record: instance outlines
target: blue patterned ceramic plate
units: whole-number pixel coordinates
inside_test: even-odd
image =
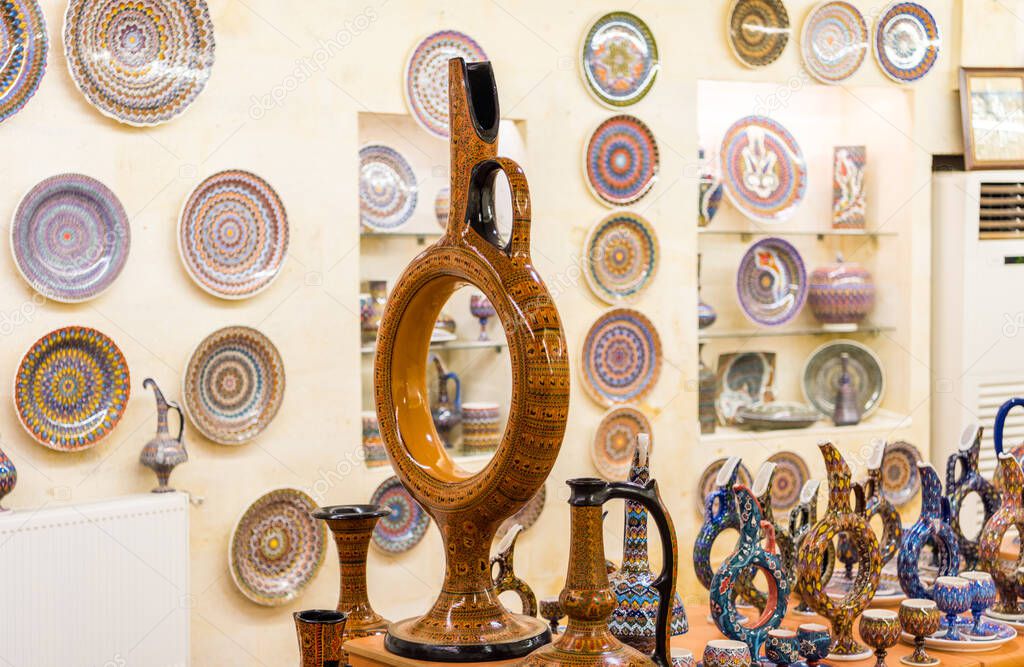
[[[942,44],[938,26],[932,14],[923,6],[914,2],[893,2],[879,14],[875,28],[874,51],[877,62],[886,76],[899,83],[912,83],[927,74],[936,62]]]
[[[119,276],[126,262],[131,242],[131,231],[124,207],[114,193],[99,181],[80,174],[62,174],[45,179],[30,190],[21,201],[13,217],[11,228],[11,246],[16,265],[22,275],[33,288],[45,297],[66,303],[79,302],[94,298],[107,289]]]
[[[738,269],[736,285],[738,298],[743,311],[752,322],[767,326],[781,325],[789,321],[799,313],[807,298],[807,275],[804,263],[798,251],[788,241],[775,237],[768,237],[753,244],[742,258]]]
[[[723,138],[720,153],[721,171],[726,193],[735,207],[743,214],[759,222],[770,223],[780,222],[792,216],[806,194],[808,175],[807,166],[801,149],[794,138],[784,126],[765,116],[754,115],[742,118],[734,123],[726,132]]]
[[[804,366],[802,387],[805,399],[817,408],[824,416],[832,417],[835,407],[834,402],[838,389],[841,372],[841,356],[844,352],[849,354],[849,372],[854,389],[862,410],[862,419],[873,413],[881,402],[885,387],[885,376],[879,359],[870,349],[855,341],[843,339],[823,344],[811,354]]]
[[[648,93],[653,85],[660,66],[656,41],[648,26],[638,17],[628,12],[616,11],[601,16],[591,24],[584,37],[582,48],[581,63],[584,79],[591,94],[604,105],[615,108],[623,107],[636,103]]]
[[[371,498],[370,503],[390,510],[390,515],[381,518],[374,529],[372,540],[377,548],[392,554],[402,553],[412,548],[422,540],[431,522],[431,518],[406,489],[397,476],[392,476],[387,479],[376,489]]]
[[[360,208],[362,224],[371,230],[390,231],[406,223],[412,215],[417,203],[417,181],[411,166],[400,153],[384,145],[369,145],[360,149]]]
[[[588,394],[597,402],[607,406],[640,400],[652,390],[659,378],[662,362],[661,343],[658,333],[648,318],[637,311],[625,308],[617,308],[608,311],[592,325],[584,341],[582,353],[583,385]]]
[[[592,193],[602,202],[610,206],[625,206],[640,200],[651,188],[657,179],[660,161],[657,143],[650,128],[636,117],[623,114],[606,119],[593,133],[585,146],[584,165],[586,182]]]
[[[46,69],[48,42],[45,18],[37,0],[7,0],[0,3],[0,123],[16,114],[36,92]]]
[[[590,230],[584,244],[584,274],[591,289],[601,300],[609,304],[625,303],[635,299],[649,286],[657,271],[659,260],[658,242],[653,227],[638,214],[626,211],[613,213],[599,222]]]

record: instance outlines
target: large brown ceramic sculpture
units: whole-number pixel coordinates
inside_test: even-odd
[[[539,619],[510,613],[497,598],[489,572],[489,552],[497,527],[521,508],[540,489],[559,452],[567,417],[569,388],[568,353],[559,315],[530,258],[530,197],[524,172],[512,160],[496,157],[499,122],[498,99],[490,63],[449,62],[451,201],[449,222],[442,238],[412,261],[393,288],[379,329],[374,368],[374,389],[381,434],[398,478],[438,524],[445,547],[446,567],[441,593],[425,615],[391,624],[385,643],[386,649],[409,658],[445,661],[491,660],[521,657],[551,639],[547,624]],[[457,288],[470,284],[483,293],[493,305],[505,330],[512,373],[511,399],[503,438],[490,462],[479,472],[464,471],[447,453],[431,419],[426,380],[426,364],[433,325],[443,305]],[[504,172],[510,186],[513,218],[509,238],[502,238],[495,221],[494,188],[497,173]]]
[[[853,635],[853,622],[870,603],[878,586],[881,570],[881,562],[877,539],[865,516],[863,489],[858,485],[852,485],[850,468],[836,448],[830,443],[820,443],[819,447],[824,457],[829,483],[829,502],[825,514],[806,536],[801,544],[797,560],[797,590],[813,610],[831,622],[834,642],[833,653],[841,658],[870,657],[870,650],[856,642]],[[858,566],[855,580],[849,592],[841,599],[832,599],[825,591],[825,583],[820,577],[831,543],[841,533],[845,533],[858,556]],[[856,507],[851,508],[850,500],[851,490],[856,492]]]
[[[539,648],[520,663],[520,667],[623,667],[652,665],[669,666],[670,620],[675,593],[677,550],[673,523],[658,493],[656,482],[652,479],[643,485],[584,478],[569,480],[571,531],[569,562],[565,586],[560,595],[560,602],[568,617],[567,629],[552,644]],[[620,642],[609,629],[609,619],[616,604],[616,597],[610,586],[605,564],[602,523],[602,505],[614,497],[643,504],[658,528],[662,547],[662,571],[653,584],[662,602],[658,607],[653,655],[649,656]]]

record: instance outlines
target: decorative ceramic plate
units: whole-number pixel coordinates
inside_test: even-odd
[[[854,74],[862,64],[869,47],[870,39],[864,18],[856,7],[845,1],[822,2],[810,12],[804,22],[801,41],[801,51],[805,67],[814,78],[824,83],[831,84],[842,82]]]
[[[600,102],[612,108],[624,107],[636,103],[648,93],[653,85],[660,66],[656,41],[647,24],[638,17],[628,12],[617,11],[603,15],[591,24],[583,39],[581,62],[583,76],[592,95]]]
[[[229,567],[233,581],[245,597],[258,604],[268,606],[279,606],[294,600],[315,577],[323,562],[326,551],[327,537],[326,523],[311,517],[311,513],[317,509],[317,503],[305,493],[297,489],[281,488],[266,493],[252,503],[244,512],[235,525],[229,546]]]
[[[441,229],[446,229],[448,223],[450,211],[450,186],[445,186],[438,191],[435,198],[434,207],[435,216],[438,224]]]
[[[62,174],[45,179],[30,190],[21,201],[13,217],[11,228],[11,245],[15,263],[23,277],[34,289],[47,298],[67,303],[84,301],[99,295],[115,281],[124,267],[130,247],[131,233],[125,209],[114,193],[98,180],[79,174]]]
[[[771,402],[739,407],[735,416],[736,422],[744,428],[755,430],[774,430],[807,428],[819,420],[821,416],[813,407],[804,404],[791,402]]]
[[[232,326],[215,331],[200,343],[189,360],[183,383],[183,392],[186,410],[197,429],[213,442],[232,445],[243,444],[258,436],[273,419],[281,404],[285,387],[285,374],[282,360],[276,347],[264,334],[250,327]]]
[[[591,229],[584,243],[584,274],[591,289],[602,301],[612,305],[633,300],[649,285],[657,271],[659,256],[657,237],[651,224],[638,214],[626,211],[620,211],[609,215]]]
[[[279,274],[287,253],[289,241],[289,224],[283,203],[273,188],[259,176],[243,170],[226,170],[208,177],[194,190],[185,203],[179,219],[178,232],[179,251],[186,269],[197,285],[209,293],[225,299],[240,299],[252,296],[266,289]]]
[[[805,303],[808,291],[806,268],[798,250],[786,241],[776,237],[767,237],[753,244],[741,259],[736,282],[738,299],[743,310],[749,319],[758,324],[772,326],[784,324],[797,315]]]
[[[417,203],[417,180],[410,165],[401,154],[391,148],[381,145],[367,145],[360,150],[360,223],[373,230],[392,230],[404,224],[412,215]]]
[[[728,40],[734,54],[743,65],[753,68],[767,65],[778,59],[787,45],[790,33],[790,23],[788,14],[782,0],[734,0],[730,9],[727,28],[728,32]]]
[[[770,223],[780,222],[790,217],[805,196],[808,177],[806,164],[801,149],[792,135],[779,123],[767,117],[754,115],[742,118],[734,123],[725,133],[720,152],[721,169],[726,192],[734,205],[741,213],[759,222]]]
[[[380,506],[390,510],[391,514],[380,519],[375,527],[372,538],[374,544],[383,551],[395,554],[408,551],[422,540],[431,522],[431,518],[406,489],[397,476],[391,476],[378,486],[371,497],[370,504]]]
[[[767,460],[776,464],[775,473],[772,483],[772,508],[779,512],[787,512],[799,503],[800,494],[804,485],[810,478],[809,469],[804,459],[796,453],[788,451],[783,451],[772,455]]]
[[[966,638],[960,641],[951,641],[944,638],[946,630],[941,630],[937,633],[925,638],[925,647],[941,651],[960,653],[968,653],[990,651],[1006,644],[1016,638],[1018,631],[1004,622],[992,620],[986,622],[986,628],[990,625],[995,633],[992,637],[978,639]],[[914,645],[915,637],[903,631],[900,638],[904,643]]]
[[[105,115],[123,123],[139,126],[151,126],[170,120],[184,111],[203,90],[210,76],[215,57],[214,30],[205,0],[70,0],[65,14],[63,36],[68,68],[76,85],[90,103]]]
[[[805,398],[825,416],[832,417],[834,410],[834,401],[838,389],[841,372],[841,353],[849,353],[849,371],[854,389],[862,410],[862,420],[877,409],[884,393],[885,379],[880,360],[871,350],[856,341],[842,339],[823,344],[812,353],[805,364],[802,379],[802,387]]]
[[[646,124],[632,115],[618,115],[605,120],[592,134],[586,145],[584,160],[585,178],[592,193],[601,201],[612,206],[625,206],[642,198],[652,187],[658,175],[660,161],[658,148],[653,134]]]
[[[461,57],[468,63],[488,60],[487,55],[477,42],[464,33],[452,30],[446,30],[433,33],[421,41],[413,51],[407,63],[405,73],[405,94],[407,103],[415,120],[433,136],[447,140],[449,131],[448,61],[455,57]]]
[[[0,123],[16,114],[36,92],[46,69],[48,42],[45,18],[37,0],[7,0],[0,4]]]
[[[595,466],[600,475],[610,481],[624,481],[628,474],[637,442],[637,435],[641,433],[652,434],[651,423],[639,408],[632,406],[620,406],[607,411],[599,424],[592,443],[591,456]]]
[[[608,406],[639,400],[652,390],[659,377],[662,363],[660,336],[648,318],[637,311],[625,308],[616,308],[608,311],[593,324],[587,334],[583,346],[583,363],[584,387],[593,399],[602,404]]]
[[[718,394],[715,405],[719,420],[723,424],[733,424],[739,408],[772,401],[774,392],[775,360],[775,353],[767,352],[744,352],[719,355],[717,369]]]
[[[543,485],[527,503],[516,513],[500,525],[495,537],[500,539],[516,524],[521,525],[524,531],[533,526],[539,518],[545,505],[546,499],[546,485]]]
[[[721,469],[728,459],[724,457],[712,462],[705,470],[700,477],[697,487],[697,494],[696,501],[698,513],[703,516],[705,508],[706,497],[714,490],[716,479]],[[743,484],[749,487],[752,483],[752,478],[746,466],[741,462],[738,467],[737,483]]]
[[[882,480],[882,495],[896,506],[902,506],[914,498],[920,487],[921,482],[917,463],[921,460],[921,455],[917,448],[905,441],[893,441],[886,444],[881,466]]]
[[[14,403],[19,420],[32,437],[43,446],[59,451],[77,451],[90,448],[107,436],[121,419],[130,395],[130,379],[128,366],[122,352],[110,338],[95,329],[72,326],[54,330],[34,343],[21,360],[14,382]]]
[[[893,80],[902,83],[910,83],[918,80],[928,73],[937,60],[941,44],[941,39],[937,23],[929,11],[921,5],[913,2],[894,2],[884,9],[877,20],[874,39],[874,51],[876,59],[884,73]]]

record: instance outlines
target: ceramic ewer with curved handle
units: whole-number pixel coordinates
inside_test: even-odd
[[[948,458],[946,472],[946,495],[949,499],[951,514],[951,526],[958,539],[965,567],[969,570],[977,568],[979,541],[965,536],[960,523],[960,512],[966,497],[972,494],[978,495],[983,506],[984,516],[983,524],[998,510],[1001,503],[1000,493],[995,486],[981,475],[979,467],[980,447],[984,428],[977,424],[969,424],[961,435],[959,449]]]
[[[559,453],[567,417],[570,379],[568,351],[559,314],[530,257],[530,195],[523,170],[510,159],[496,157],[499,122],[498,98],[490,62],[468,64],[457,58],[449,61],[451,200],[449,222],[442,237],[409,264],[393,288],[380,325],[374,361],[374,391],[380,431],[397,476],[438,525],[445,548],[446,564],[441,592],[425,615],[392,623],[385,640],[387,650],[407,658],[451,662],[518,658],[551,640],[548,625],[539,619],[509,612],[499,601],[489,572],[489,550],[498,527],[527,503],[543,485]],[[432,328],[442,307],[457,288],[471,284],[490,300],[505,330],[513,384],[506,427],[493,457],[479,472],[464,470],[446,451],[431,418],[426,381],[426,368]],[[509,237],[504,239],[495,221],[495,181],[504,172],[511,190],[512,225]]]
[[[516,523],[505,535],[499,543],[496,554],[490,562],[494,583],[495,594],[511,591],[516,593],[520,600],[523,614],[529,616],[537,616],[538,608],[536,595],[527,583],[515,574],[514,567],[514,551],[518,537],[524,528],[521,524]]]
[[[853,622],[868,605],[875,594],[881,573],[881,561],[877,539],[864,514],[863,487],[852,485],[850,468],[839,452],[831,443],[824,442],[819,444],[825,463],[829,486],[829,500],[826,512],[803,540],[797,559],[797,589],[813,610],[830,621],[833,635],[833,654],[841,659],[867,658],[872,652],[856,641],[853,634]],[[846,533],[859,558],[855,581],[844,597],[835,600],[826,593],[821,574],[829,544],[841,533]],[[856,496],[856,505],[851,507],[850,496],[853,490]]]
[[[693,553],[694,570],[699,581],[709,591],[715,573],[710,563],[712,547],[718,536],[727,529],[739,530],[739,518],[737,513],[734,487],[736,484],[741,461],[740,457],[729,457],[720,469],[716,478],[714,490],[705,499],[704,519],[695,541]]]
[[[711,614],[719,630],[727,637],[747,644],[754,659],[759,656],[768,632],[779,627],[785,615],[790,588],[788,577],[783,569],[782,558],[778,555],[773,525],[762,518],[761,507],[753,492],[744,485],[736,485],[734,489],[740,523],[740,535],[735,551],[722,565],[713,578],[710,593]],[[742,624],[746,619],[737,611],[735,583],[742,574],[757,570],[764,574],[768,587],[766,603],[759,617],[748,625]],[[761,544],[762,536],[767,538],[765,548]]]
[[[782,570],[786,574],[791,590],[795,583],[795,555],[794,542],[788,528],[777,521],[772,504],[772,486],[777,467],[774,462],[768,461],[763,463],[750,489],[754,494],[761,510],[762,520],[771,526],[778,553],[782,563]],[[738,598],[748,604],[752,605],[762,612],[768,603],[768,593],[758,589],[754,584],[755,569],[749,568],[735,580]]]
[[[615,605],[615,597],[610,587],[605,565],[602,523],[602,506],[609,500],[617,498],[643,504],[657,527],[661,542],[662,570],[653,583],[661,601],[669,601],[675,598],[677,551],[674,526],[653,479],[641,486],[627,482],[610,482],[592,478],[568,479],[571,529],[569,561],[565,586],[560,595],[560,602],[568,618],[565,632],[552,643],[536,650],[520,663],[520,667],[637,667],[653,665],[669,667],[671,604],[660,604],[658,608],[654,651],[649,656],[621,642],[609,631],[608,622]]]
[[[793,571],[791,577],[791,588],[797,595],[800,601],[793,612],[805,615],[813,615],[814,613],[796,587],[796,558],[808,533],[818,522],[818,493],[820,486],[820,480],[808,480],[802,487],[798,504],[790,511],[789,524],[789,532],[792,538],[794,547],[794,556]],[[830,581],[833,575],[835,563],[835,545],[830,543],[823,560],[821,578],[824,583]]]
[[[922,584],[919,568],[920,553],[926,544],[932,544],[937,556],[938,576],[956,576],[959,571],[960,559],[960,548],[959,541],[950,524],[950,511],[948,499],[943,495],[941,479],[931,463],[918,462],[919,475],[922,481],[922,504],[920,516],[914,524],[904,532],[897,562],[897,571],[902,590],[910,599],[933,599],[932,589]]]
[[[873,443],[873,452],[867,468],[867,479],[864,484],[865,500],[865,511],[868,522],[877,515],[882,521],[882,534],[879,540],[879,547],[881,562],[883,567],[898,553],[902,540],[902,519],[896,508],[882,493],[883,485],[881,467],[887,443],[881,439],[876,439]]]

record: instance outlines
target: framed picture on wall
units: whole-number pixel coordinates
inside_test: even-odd
[[[982,169],[1017,168],[1024,167],[1024,68],[985,68],[961,67],[959,76],[965,165],[967,170]]]

